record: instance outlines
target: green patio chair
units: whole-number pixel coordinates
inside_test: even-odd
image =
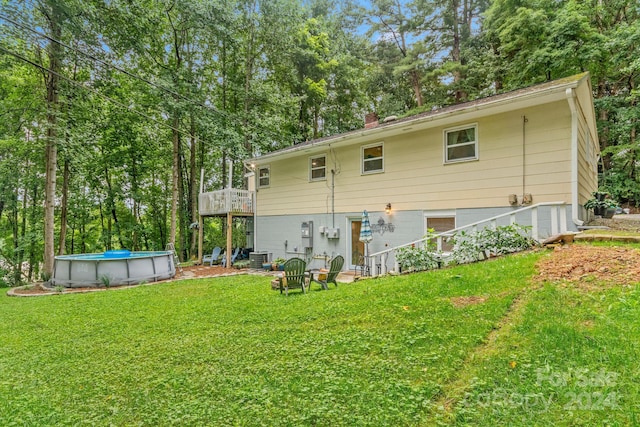
[[[328,283],[334,283],[337,288],[338,285],[336,279],[338,275],[341,271],[344,264],[344,258],[340,255],[338,255],[331,260],[329,269],[326,273],[323,271],[317,272],[310,277],[312,281],[320,284],[324,290],[328,290]],[[321,280],[320,276],[325,274],[326,278],[322,279]]]
[[[306,293],[306,274],[305,270],[307,262],[299,258],[292,258],[284,263],[284,271],[282,277],[279,278],[280,293],[284,292],[288,297],[288,289],[301,288],[303,293]]]

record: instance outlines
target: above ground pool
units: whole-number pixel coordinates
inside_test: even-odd
[[[54,286],[75,287],[110,286],[128,285],[171,278],[175,275],[175,269],[173,251],[149,251],[131,252],[127,250],[111,250],[103,253],[89,254],[66,255],[56,256],[53,276],[51,281]]]

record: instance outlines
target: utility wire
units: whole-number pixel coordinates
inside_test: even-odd
[[[1,46],[0,47],[0,51],[13,56],[35,67],[53,74],[63,79],[68,81],[74,85],[89,91],[113,103],[118,106],[167,128],[180,133],[186,136],[190,137],[190,134],[181,130],[156,119],[139,111],[116,100],[107,96],[92,88],[84,85],[48,68],[30,60],[14,52],[8,50]]]
[[[246,126],[251,129],[257,129],[262,126],[256,126],[256,124],[246,123],[238,118],[224,111],[222,111],[212,106],[189,98],[162,85],[153,82],[143,77],[139,76],[117,66],[100,59],[93,55],[49,36],[27,25],[22,24],[14,20],[0,12],[0,18],[18,27],[33,33],[50,41],[58,44],[66,48],[81,54],[94,61],[116,70],[130,77],[138,80],[167,93],[184,100],[192,104],[218,114],[242,126]],[[263,128],[263,130],[277,141],[280,135],[268,128]],[[130,110],[130,108],[114,100],[111,101]],[[26,58],[18,56],[11,52],[7,52],[21,59],[26,60]],[[93,90],[92,91],[110,100],[110,98]],[[173,129],[173,127],[162,123],[163,126]],[[35,66],[42,68],[40,65],[31,63]],[[142,113],[139,113],[142,117],[148,117]],[[88,90],[87,86],[79,85]],[[78,82],[70,80],[75,84]],[[60,76],[67,80],[64,76]],[[155,119],[150,119],[156,121]]]
[[[158,89],[196,105],[204,108],[223,116],[228,116],[228,114],[217,109],[216,108],[198,101],[196,101],[187,97],[164,86],[155,83],[149,80],[134,74],[126,70],[98,58],[91,54],[85,52],[78,48],[68,45],[63,42],[49,36],[30,27],[20,23],[0,13],[0,18],[18,27],[31,32],[37,35],[66,48],[72,50],[85,56],[92,60],[105,66],[110,67],[130,77],[141,81]]]

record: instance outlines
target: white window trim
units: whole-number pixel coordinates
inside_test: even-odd
[[[428,231],[427,223],[429,218],[446,218],[453,217],[454,221],[454,229],[458,227],[458,220],[455,209],[451,210],[443,210],[423,211],[423,225],[424,231],[423,235],[427,235]],[[438,250],[442,250],[442,248],[438,248]]]
[[[375,174],[384,172],[384,142],[380,141],[375,143],[361,146],[360,155],[361,153],[361,174],[364,175]],[[378,158],[366,159],[370,161],[374,160],[381,159],[382,163],[381,169],[370,171],[365,171],[364,164],[365,166],[364,152],[366,148],[376,147],[381,145],[382,149],[382,156]]]
[[[257,178],[257,188],[266,188],[270,187],[271,178],[270,165],[263,165],[257,167],[257,174],[256,172]],[[265,185],[261,185],[260,181],[261,179],[260,174],[260,170],[263,169],[268,169],[269,184]]]
[[[326,181],[327,177],[327,155],[325,154],[320,154],[322,155],[317,155],[309,157],[309,181],[311,182],[322,181]],[[317,159],[322,157],[325,159],[325,164],[324,166],[320,168],[320,167],[313,168],[312,164],[314,159]],[[323,177],[319,178],[313,178],[313,170],[317,170],[319,169],[324,169],[325,172]]]
[[[451,164],[463,162],[474,161],[479,160],[479,144],[478,123],[472,123],[445,129],[443,131],[443,145],[444,149],[443,154],[443,164]],[[461,159],[448,160],[448,150],[449,146],[447,146],[447,133],[465,129],[469,128],[475,128],[475,141],[472,143],[475,145],[475,156]],[[471,143],[464,143],[469,145],[473,144]]]
[[[427,218],[436,218],[453,217],[455,220],[455,229],[457,226],[457,218],[455,209],[447,209],[445,210],[441,210],[423,211],[423,225],[424,231],[423,235],[426,235],[428,231],[427,228]]]

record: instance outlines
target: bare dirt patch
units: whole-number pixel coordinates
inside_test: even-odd
[[[484,303],[489,298],[482,296],[464,296],[460,297],[454,297],[450,298],[451,303],[457,308],[465,307],[466,306]]]
[[[640,281],[640,251],[634,248],[620,247],[603,247],[587,245],[566,245],[557,247],[551,255],[539,261],[537,265],[539,273],[534,280],[541,282],[568,282],[586,288],[598,288],[632,284]]]

